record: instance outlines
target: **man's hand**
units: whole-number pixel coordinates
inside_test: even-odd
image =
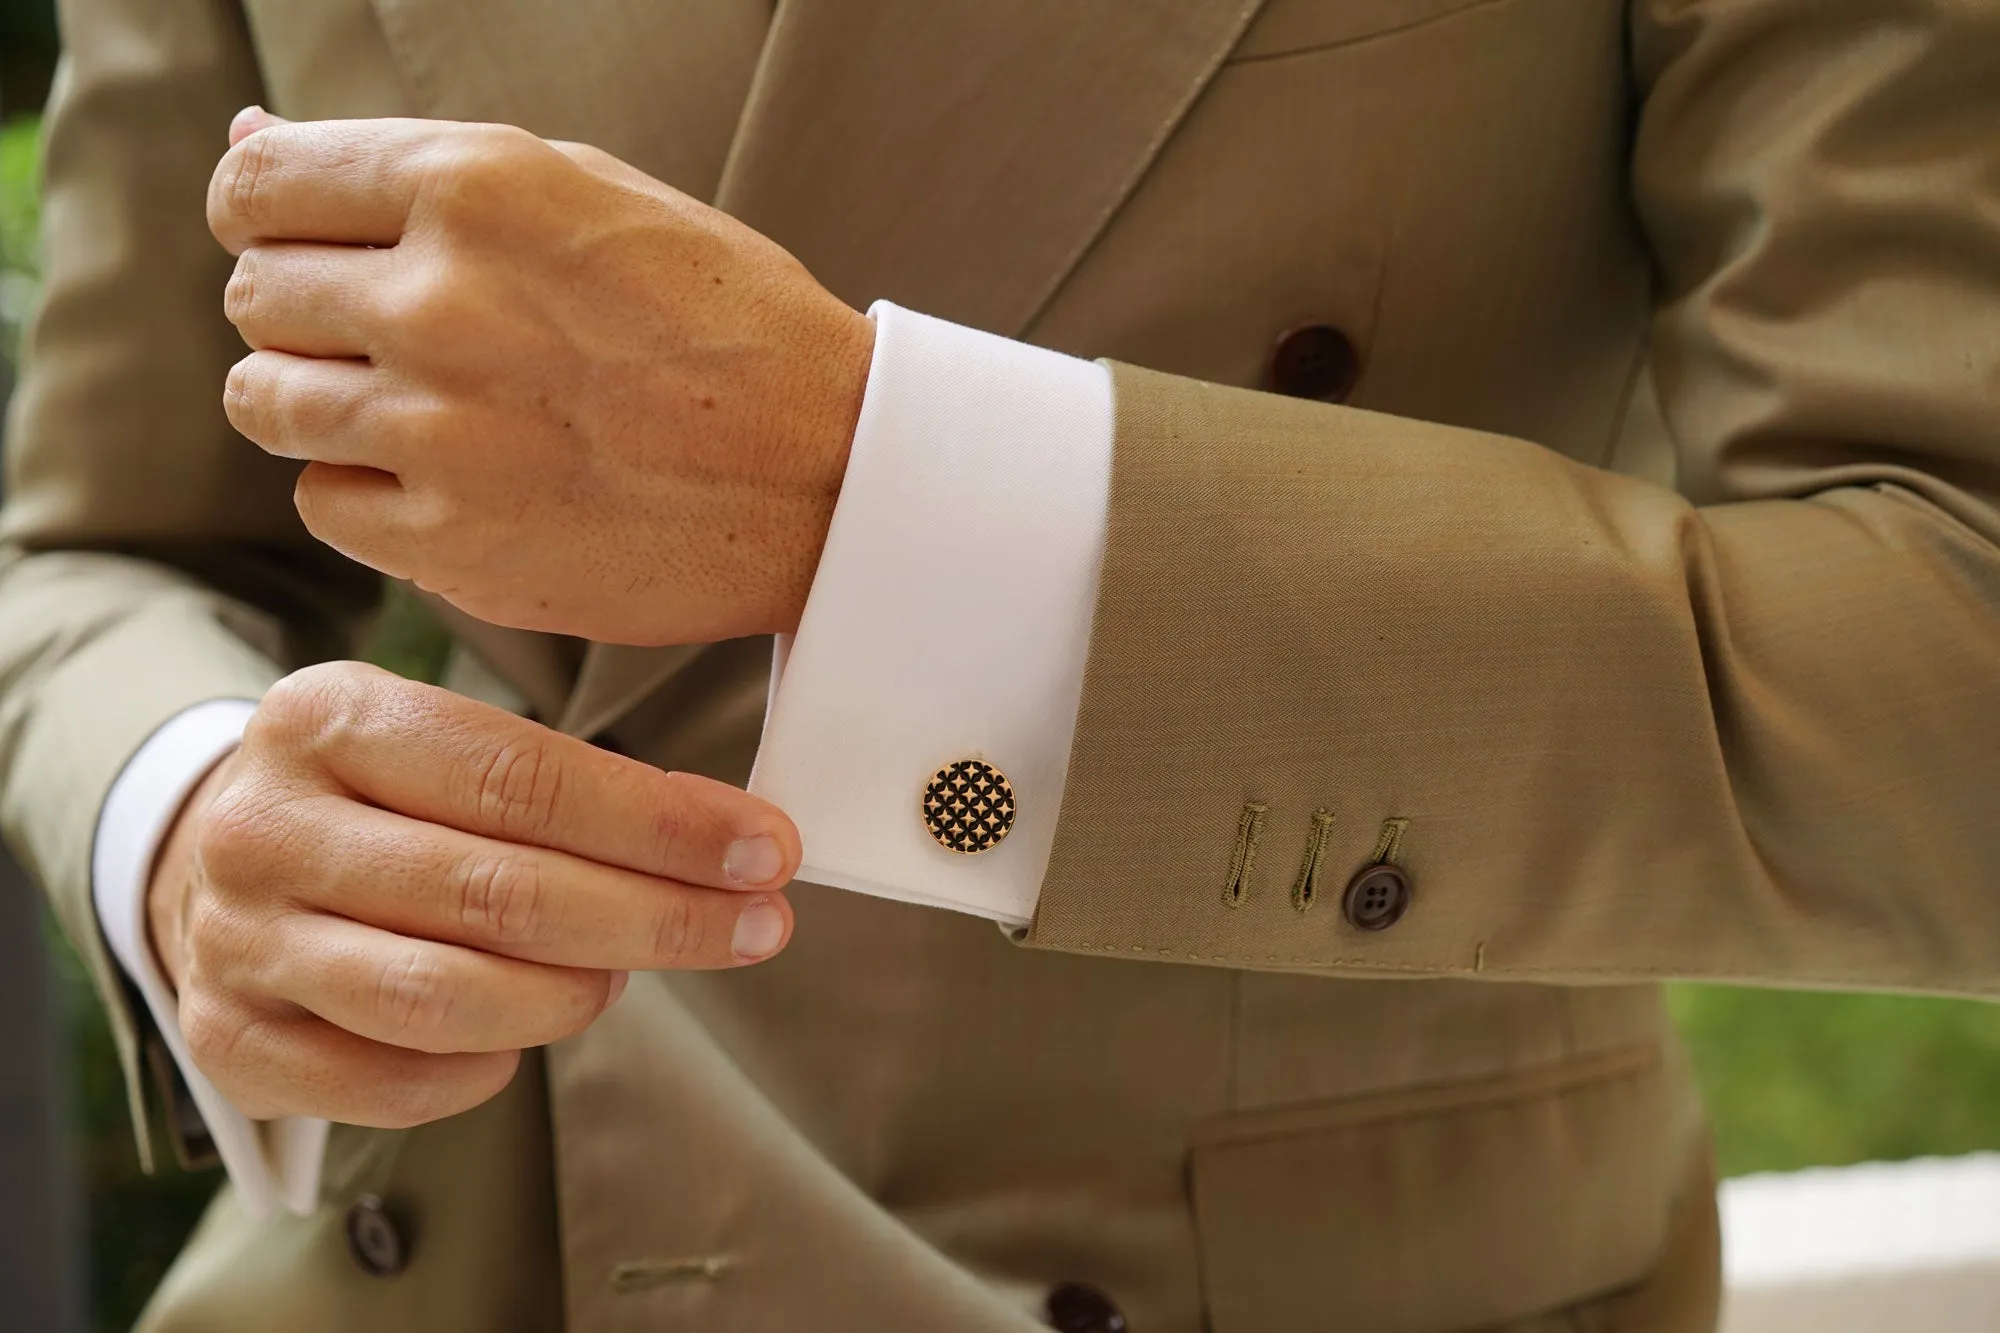
[[[767,958],[785,945],[793,917],[779,888],[799,865],[797,831],[774,806],[717,781],[656,770],[486,706],[354,662],[302,670],[271,689],[235,752],[201,786],[180,815],[154,870],[147,901],[156,951],[179,995],[180,1022],[194,1060],[238,1109],[256,1118],[302,1113],[361,1125],[408,1126],[463,1111],[497,1093],[511,1078],[521,1050],[580,1032],[618,995],[628,969],[726,967]]]
[[[207,197],[211,230],[238,259],[225,310],[255,352],[233,368],[224,393],[231,423],[270,453],[309,461],[296,490],[297,509],[313,534],[355,559],[432,591],[487,622],[626,643],[698,642],[795,628],[817,566],[867,379],[874,328],[762,235],[591,147],[550,143],[512,127],[405,120],[287,123],[253,108],[238,117]]]

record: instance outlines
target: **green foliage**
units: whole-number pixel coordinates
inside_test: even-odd
[[[15,362],[18,350],[19,327],[31,303],[38,266],[38,216],[36,180],[39,124],[35,118],[21,117],[0,125],[0,361]]]
[[[366,660],[411,679],[435,683],[442,675],[450,647],[449,635],[406,584],[391,581],[386,592],[384,604],[370,640],[363,653]]]
[[[36,179],[39,120],[35,117],[17,117],[0,126],[0,265],[33,272],[38,216]]]
[[[1670,1005],[1690,1045],[1717,1132],[1721,1168],[1725,1174],[2000,1149],[2000,1005],[1928,998],[1682,986],[1670,990]]]

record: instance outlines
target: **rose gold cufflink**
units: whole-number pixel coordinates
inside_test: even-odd
[[[998,845],[1010,832],[1016,813],[1016,798],[1007,778],[994,766],[976,759],[962,759],[937,770],[924,790],[921,806],[925,823],[935,841],[952,852],[970,855],[985,852]]]

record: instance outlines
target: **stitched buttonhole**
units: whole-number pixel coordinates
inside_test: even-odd
[[[691,1256],[687,1257],[642,1259],[619,1262],[610,1274],[610,1285],[615,1292],[626,1294],[678,1283],[712,1281],[721,1277],[731,1264],[728,1256]]]
[[[1390,817],[1383,822],[1374,852],[1369,861],[1370,865],[1389,864],[1398,864],[1403,835],[1411,821],[1405,817]]]
[[[1310,835],[1301,869],[1292,889],[1292,905],[1300,914],[1310,910],[1316,898],[1321,870],[1326,860],[1334,817],[1326,810],[1317,810],[1312,814]]]
[[[1223,903],[1230,907],[1240,906],[1247,893],[1250,876],[1253,872],[1257,848],[1263,832],[1268,806],[1259,802],[1246,802],[1241,811],[1228,876],[1222,894]]]

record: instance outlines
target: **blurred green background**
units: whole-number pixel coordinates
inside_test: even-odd
[[[1684,986],[1671,990],[1672,1008],[1689,1040],[1715,1122],[1722,1167],[1727,1174],[2000,1148],[2000,1006],[1916,998],[1811,994]],[[68,946],[50,931],[62,978],[72,1058],[77,1149],[89,1179],[92,1293],[98,1329],[125,1330],[218,1181],[215,1175],[188,1176],[170,1168],[149,1180],[138,1173],[107,1029]],[[54,29],[42,25],[43,4],[0,1],[0,104],[11,114],[0,134],[0,362],[13,355],[35,268],[34,119],[47,75],[22,53],[45,46]],[[413,600],[392,596],[370,651],[375,661],[409,675],[433,679],[443,660],[443,636]]]

